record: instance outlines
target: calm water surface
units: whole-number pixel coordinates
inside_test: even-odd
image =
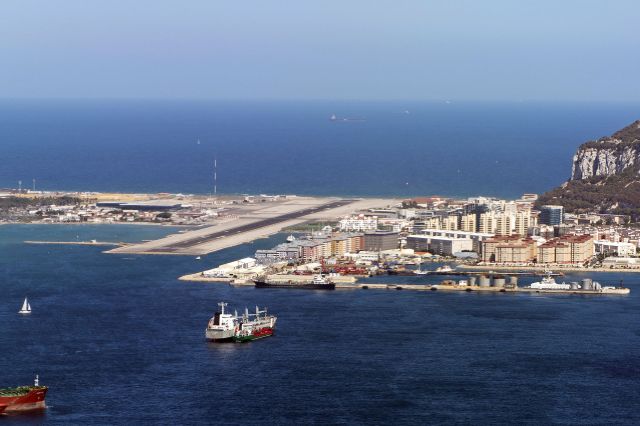
[[[0,386],[29,383],[37,372],[50,391],[45,415],[0,418],[0,424],[197,424],[212,423],[235,424],[367,423],[378,424],[640,424],[640,287],[635,275],[624,276],[633,293],[627,297],[453,294],[403,291],[341,291],[329,292],[270,290],[178,282],[175,277],[245,255],[284,239],[281,235],[204,257],[200,262],[190,257],[106,255],[97,247],[24,245],[23,239],[144,239],[161,235],[169,229],[131,226],[0,226]],[[280,316],[276,336],[249,344],[209,344],[202,338],[205,325],[221,299],[239,309],[259,303]],[[28,318],[16,314],[25,295],[29,295],[34,311]],[[596,278],[605,283],[618,281],[621,275],[599,273]]]

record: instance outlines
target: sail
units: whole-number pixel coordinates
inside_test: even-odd
[[[31,311],[31,307],[26,297],[21,308],[20,312],[29,312]]]

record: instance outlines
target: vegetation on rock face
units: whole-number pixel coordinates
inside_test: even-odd
[[[579,150],[588,148],[605,149],[615,149],[621,151],[624,147],[638,143],[640,145],[640,119],[630,125],[616,132],[609,137],[603,137],[594,141],[590,141],[583,144],[579,147]]]
[[[563,205],[567,212],[576,213],[597,212],[630,215],[634,221],[640,220],[640,165],[636,162],[615,175],[605,176],[596,176],[581,180],[571,180],[559,187],[547,192],[540,197],[537,203],[538,207],[547,204]],[[577,150],[592,149],[609,149],[613,148],[620,153],[624,147],[635,145],[640,152],[640,119],[625,128],[615,133],[611,137],[585,143]],[[617,140],[622,142],[613,142]]]

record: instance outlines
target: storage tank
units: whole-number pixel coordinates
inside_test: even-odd
[[[512,286],[517,287],[518,285],[518,277],[514,275],[509,277],[509,282]]]
[[[582,280],[582,289],[585,290],[592,290],[593,288],[592,281],[590,278],[586,278]]]
[[[502,277],[497,277],[493,279],[493,286],[496,287],[502,288],[505,287],[506,280]]]
[[[576,290],[580,289],[580,287],[579,283],[574,281],[570,283],[570,287],[572,290]]]
[[[469,284],[469,286],[476,286],[477,284],[477,277],[475,276],[470,276],[468,280]]]
[[[487,276],[481,275],[478,280],[479,282],[479,286],[484,287],[489,287],[490,285],[490,280]]]

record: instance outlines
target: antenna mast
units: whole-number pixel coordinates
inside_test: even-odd
[[[217,196],[217,157],[218,156],[214,157],[214,197]]]

